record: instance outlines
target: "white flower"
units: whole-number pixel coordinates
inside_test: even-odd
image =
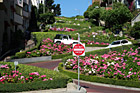
[[[111,65],[115,65],[115,63],[113,62],[111,62]]]
[[[110,64],[111,63],[107,62],[107,66],[110,66]]]
[[[89,71],[89,74],[93,73],[91,72],[93,71]]]
[[[129,71],[128,74],[131,74],[133,72]]]

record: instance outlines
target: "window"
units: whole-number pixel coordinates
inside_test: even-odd
[[[22,0],[19,0],[19,4],[22,4]]]
[[[22,8],[17,5],[16,6],[16,12],[18,15],[22,15]]]
[[[127,43],[129,42],[126,40],[122,40],[121,43],[124,43],[122,44]]]
[[[67,36],[63,36],[63,39],[68,39],[68,37]]]
[[[28,12],[28,4],[24,3],[23,4],[23,10],[27,12]]]
[[[69,34],[69,39],[72,39],[70,35]]]
[[[111,44],[111,45],[115,45],[120,44],[120,41],[116,41]]]
[[[60,35],[56,35],[55,39],[62,39],[62,36]]]

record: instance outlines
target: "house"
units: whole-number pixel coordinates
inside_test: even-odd
[[[39,4],[44,4],[45,2],[45,0],[31,0],[32,5],[37,7],[38,10],[39,8]]]
[[[1,24],[0,29],[0,56],[2,55],[11,48],[12,43],[11,42],[13,37],[13,33],[19,30],[21,30],[23,32],[28,28],[29,24],[30,15],[31,9],[31,0],[0,0],[0,26]]]
[[[140,20],[140,11],[131,21],[131,26],[134,26],[135,22],[139,22]]]

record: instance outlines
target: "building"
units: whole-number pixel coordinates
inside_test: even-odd
[[[134,17],[131,21],[131,26],[134,26],[135,22],[139,22],[140,20],[140,11],[137,15],[137,16]]]
[[[39,4],[44,4],[45,2],[45,0],[31,0],[32,5],[37,7],[38,10],[39,8]]]
[[[1,24],[0,29],[0,56],[4,54],[4,53],[10,49],[11,49],[12,42],[11,42],[14,37],[13,38],[13,33],[14,33],[19,30],[23,32],[28,28],[29,24],[30,15],[31,9],[31,0],[0,0],[0,26]]]

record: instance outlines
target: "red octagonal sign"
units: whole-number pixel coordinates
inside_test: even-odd
[[[75,46],[74,44],[73,50],[74,54],[78,56],[82,55],[85,51],[85,49],[84,45],[80,44],[76,44]]]

